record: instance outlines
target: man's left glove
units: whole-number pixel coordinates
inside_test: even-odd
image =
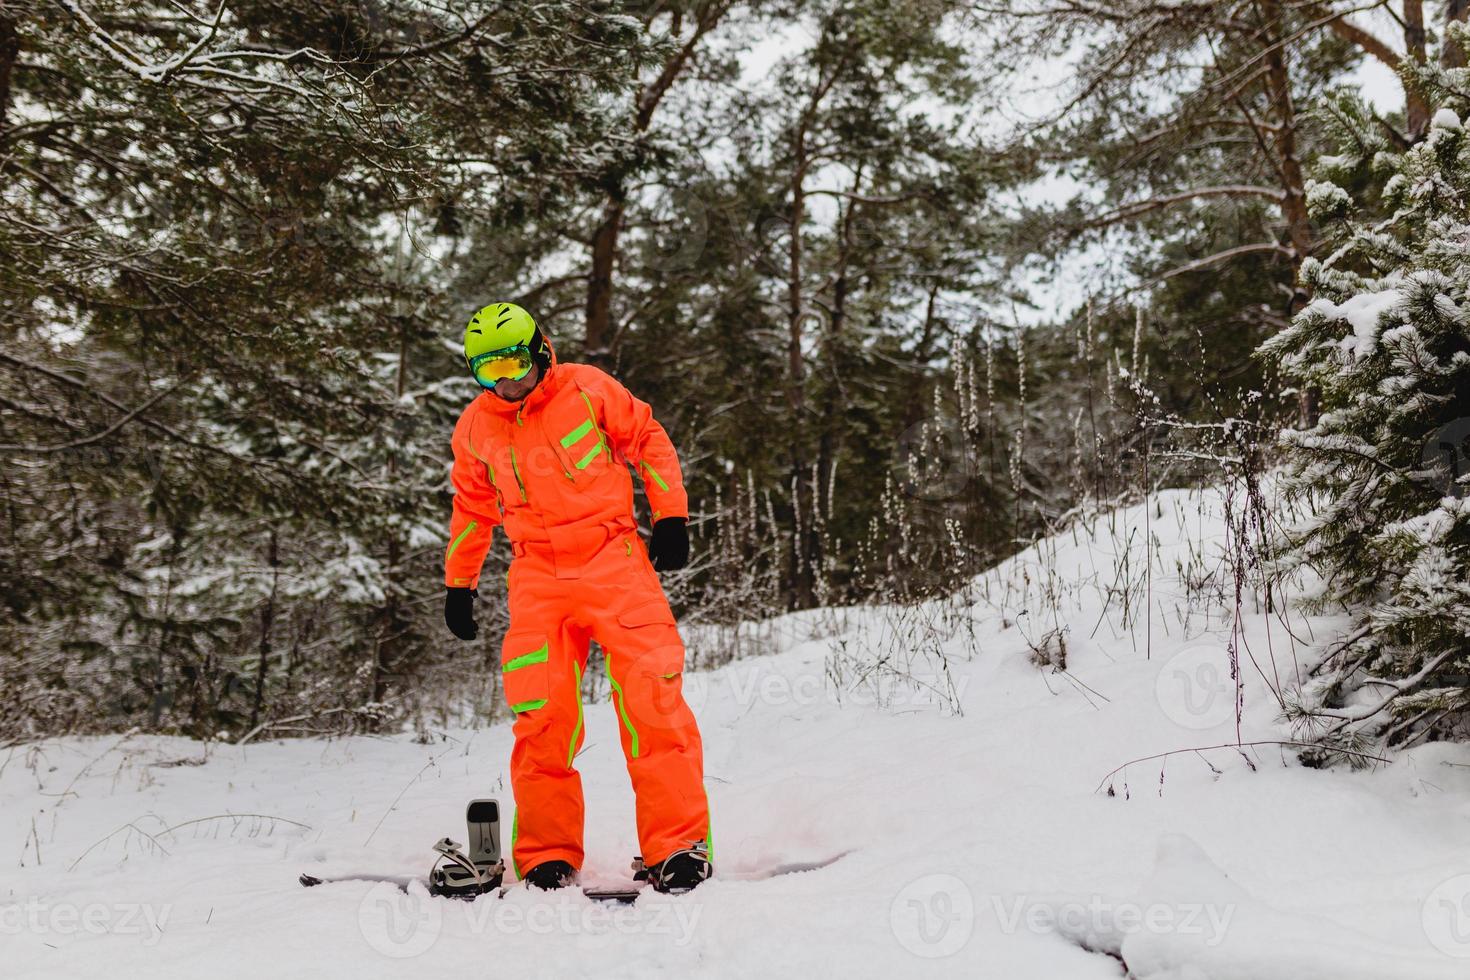
[[[678,517],[667,517],[654,523],[651,539],[648,546],[649,555],[655,571],[669,571],[684,568],[688,562],[690,547],[686,518]]]
[[[476,590],[464,587],[452,587],[447,589],[444,611],[446,625],[455,636],[462,640],[468,641],[476,638],[478,632],[473,613],[473,602],[477,594]]]

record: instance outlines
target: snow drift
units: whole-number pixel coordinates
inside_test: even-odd
[[[424,873],[434,839],[462,834],[465,801],[496,794],[508,805],[508,727],[437,732],[429,745],[405,736],[222,746],[154,736],[50,740],[0,753],[0,842],[9,858],[0,885],[7,975],[293,976],[483,975],[487,963],[510,976],[764,975],[905,976],[1173,980],[1450,978],[1470,972],[1470,749],[1427,745],[1361,770],[1304,768],[1281,722],[1281,702],[1345,622],[1235,596],[1220,493],[1174,491],[1079,524],[1016,555],[949,599],[916,607],[819,609],[748,627],[770,653],[686,678],[704,732],[718,877],[688,897],[646,895],[630,908],[522,892],[460,904],[362,881],[301,890],[296,874]],[[632,805],[610,705],[591,705],[580,766],[588,796],[586,881],[616,881],[636,849]],[[825,869],[763,881],[748,880],[764,868],[843,854]]]

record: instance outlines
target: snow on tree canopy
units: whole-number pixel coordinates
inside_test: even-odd
[[[1322,314],[1332,320],[1345,320],[1352,326],[1352,334],[1339,341],[1338,347],[1357,358],[1372,352],[1377,343],[1380,321],[1384,314],[1391,312],[1399,306],[1402,298],[1397,287],[1379,292],[1364,293],[1352,297],[1339,305],[1324,298],[1314,299],[1307,308],[1305,312]]]
[[[1457,130],[1462,128],[1461,120],[1458,114],[1448,108],[1440,108],[1432,118],[1431,126],[1435,128],[1452,129]]]

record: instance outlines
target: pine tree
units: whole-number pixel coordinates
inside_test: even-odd
[[[1322,573],[1321,605],[1344,604],[1352,611],[1354,626],[1317,669],[1300,698],[1296,721],[1326,745],[1380,739],[1393,746],[1464,731],[1470,693],[1470,468],[1466,468],[1470,417],[1470,148],[1462,122],[1470,108],[1470,71],[1427,66],[1407,69],[1438,107],[1425,140],[1402,150],[1355,97],[1339,96],[1325,114],[1342,142],[1340,154],[1324,158],[1307,195],[1314,215],[1334,238],[1335,249],[1303,264],[1302,280],[1314,298],[1286,329],[1261,348],[1291,381],[1320,393],[1322,416],[1312,428],[1284,434],[1290,460],[1288,487],[1315,506],[1311,519],[1290,531],[1289,563]],[[1467,31],[1457,24],[1451,29],[1463,43]]]
[[[0,732],[140,724],[210,736],[314,708],[340,712],[418,697],[447,644],[437,617],[439,529],[448,507],[447,434],[467,383],[443,341],[462,326],[465,308],[445,289],[456,273],[458,228],[474,220],[524,221],[531,201],[554,201],[604,169],[621,121],[604,103],[633,85],[646,51],[637,23],[608,7],[561,0],[433,5],[357,0],[154,3],[131,0],[0,3],[0,498],[6,544],[0,562]],[[429,271],[403,269],[404,225]]]

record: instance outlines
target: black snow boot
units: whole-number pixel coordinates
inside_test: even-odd
[[[713,870],[707,851],[702,848],[694,848],[675,852],[663,861],[648,868],[648,879],[656,890],[663,893],[680,894],[690,891],[711,876]]]
[[[576,881],[577,873],[567,861],[553,860],[537,865],[523,877],[527,885],[545,890],[553,890],[573,885]]]

